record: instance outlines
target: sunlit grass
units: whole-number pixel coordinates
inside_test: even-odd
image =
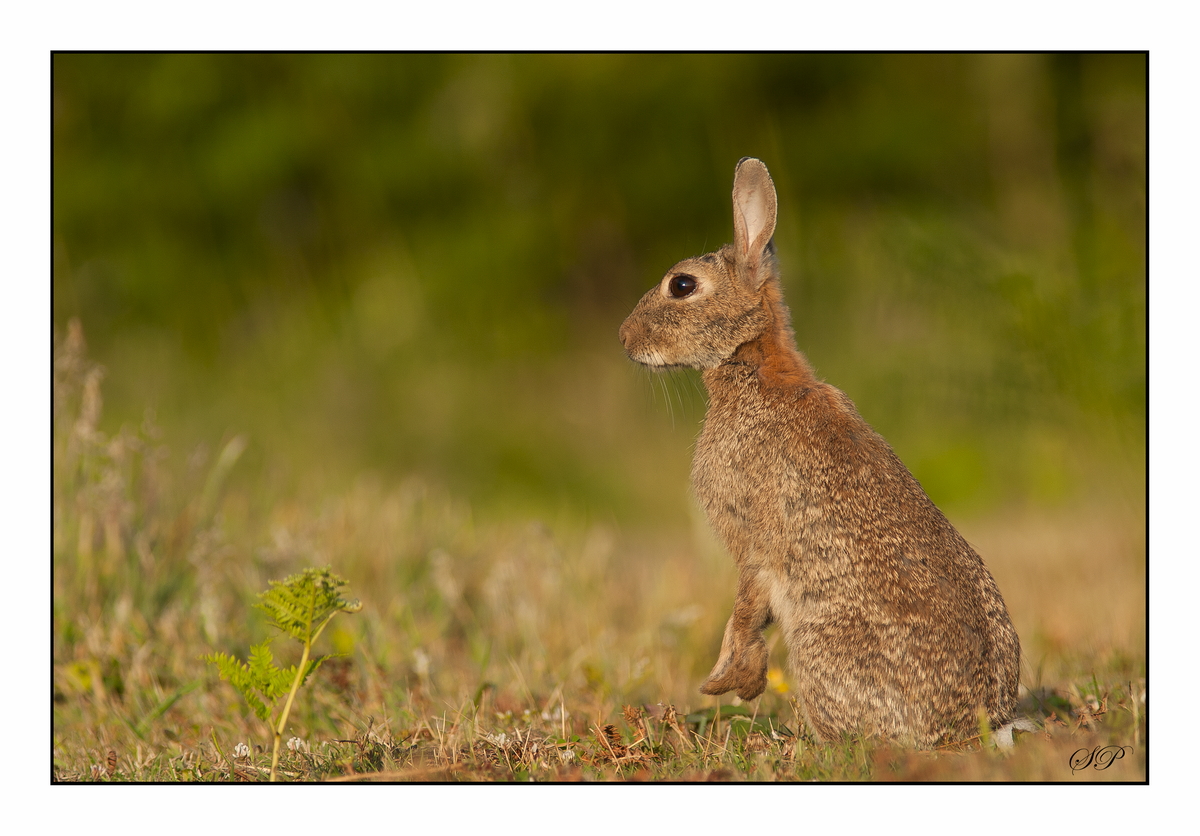
[[[200,658],[215,651],[242,655],[271,633],[252,606],[265,584],[310,566],[332,565],[364,602],[361,614],[334,623],[325,638],[341,656],[327,661],[295,704],[279,766],[284,780],[509,781],[644,780],[1139,780],[1145,777],[1145,526],[1142,508],[1117,505],[998,511],[957,522],[996,574],[1023,642],[1022,710],[1046,726],[1046,732],[1021,735],[1009,756],[975,740],[933,753],[908,753],[860,738],[820,746],[808,738],[792,704],[779,636],[772,632],[772,687],[754,704],[703,697],[695,689],[713,660],[733,594],[735,570],[697,518],[628,525],[617,520],[486,511],[424,479],[366,475],[341,483],[272,481],[269,461],[254,478],[237,475],[250,444],[239,434],[206,438],[186,456],[161,444],[153,419],[111,434],[103,431],[102,374],[86,354],[80,329],[73,326],[56,356],[53,761],[56,780],[265,781],[271,753],[260,748],[264,730]],[[1132,747],[1105,768],[1071,772],[1072,754],[1105,746]],[[281,664],[296,662],[278,645]]]

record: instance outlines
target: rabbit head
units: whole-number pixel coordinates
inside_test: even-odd
[[[621,326],[620,338],[630,359],[655,368],[689,367],[710,370],[732,357],[739,347],[759,336],[772,326],[776,311],[782,306],[772,237],[776,221],[777,196],[766,166],[757,158],[743,158],[736,168],[733,192],[734,242],[715,252],[679,262],[669,269],[659,284],[646,293]]]

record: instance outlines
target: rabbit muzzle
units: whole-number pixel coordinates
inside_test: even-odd
[[[670,366],[661,353],[649,347],[649,335],[643,319],[639,317],[636,311],[625,319],[619,330],[619,336],[628,357],[632,360],[642,365],[659,368]]]

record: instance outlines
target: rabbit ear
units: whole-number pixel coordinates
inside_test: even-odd
[[[736,169],[733,191],[734,221],[734,245],[738,261],[746,263],[747,267],[756,269],[773,235],[776,219],[777,198],[773,184],[766,166],[756,158],[746,157],[740,160]]]

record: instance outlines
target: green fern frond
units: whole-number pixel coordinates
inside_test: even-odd
[[[295,676],[295,665],[288,669],[281,669],[274,662],[273,655],[267,642],[251,647],[249,669],[255,680],[256,686],[267,700],[273,702],[287,693]]]
[[[265,722],[269,719],[270,709],[257,694],[261,691],[262,674],[254,670],[250,665],[224,653],[216,653],[202,657],[207,661],[217,666],[221,678],[229,682],[242,696],[258,718]],[[252,659],[255,651],[261,646],[252,648]]]
[[[360,601],[343,599],[340,593],[348,582],[326,569],[307,569],[282,581],[270,581],[271,588],[260,594],[259,608],[266,612],[274,626],[302,642],[311,642],[330,617],[338,612],[357,612],[361,607]]]
[[[251,647],[249,663],[224,654],[211,654],[203,658],[218,667],[219,675],[234,686],[259,718],[272,726],[274,741],[270,779],[274,781],[278,762],[280,742],[296,692],[329,656],[311,656],[312,645],[337,612],[354,613],[362,608],[360,601],[344,599],[340,593],[347,582],[326,568],[305,570],[282,581],[271,581],[269,589],[261,594],[258,606],[267,613],[275,627],[301,642],[303,649],[300,663],[284,669],[276,665],[268,641]],[[276,705],[285,697],[277,723],[270,719]]]

